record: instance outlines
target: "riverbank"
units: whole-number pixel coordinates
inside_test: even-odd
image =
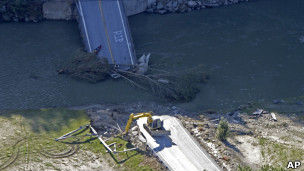
[[[156,0],[155,2],[148,6],[147,7],[146,12],[151,13],[161,14],[172,13],[181,13],[190,12],[196,10],[200,10],[206,8],[213,8],[217,7],[230,5],[245,1],[250,1],[248,0]]]
[[[251,170],[268,171],[278,170],[282,171],[287,170],[286,167],[289,161],[297,161],[304,162],[304,148],[303,144],[304,136],[304,122],[303,113],[296,108],[290,110],[290,105],[274,104],[269,105],[261,104],[240,105],[240,108],[225,114],[221,114],[215,111],[211,113],[203,112],[199,115],[200,119],[195,119],[185,116],[179,116],[180,119],[188,130],[209,153],[224,170],[253,171]],[[217,130],[221,118],[227,121],[229,130],[226,140],[220,141],[217,137],[218,133]],[[262,108],[262,114],[257,114],[258,110]],[[285,106],[289,108],[287,112]],[[302,170],[302,167],[297,169],[298,170]],[[281,111],[277,109],[281,107]]]
[[[231,111],[222,112],[222,110],[208,110],[197,112],[190,112],[178,107],[172,105],[164,106],[153,103],[133,103],[114,105],[108,105],[104,104],[76,107],[70,109],[81,109],[93,111],[90,116],[96,125],[103,125],[104,119],[110,122],[115,121],[120,121],[120,127],[124,127],[130,113],[153,111],[155,115],[169,115],[178,117],[188,130],[224,170],[235,171],[235,170],[242,171],[261,170],[265,171],[278,170],[285,170],[287,165],[288,161],[299,161],[304,162],[304,148],[303,144],[304,132],[304,119],[303,115],[304,107],[302,102],[304,97],[296,97],[279,100],[275,100],[271,103],[250,103],[242,105]],[[217,128],[221,118],[228,122],[229,132],[225,141],[222,141],[217,138]],[[132,134],[137,135],[136,133],[132,129]],[[135,144],[140,146],[141,142]]]
[[[56,0],[51,0],[47,1],[43,0],[33,0],[17,1],[5,0],[0,2],[0,22],[38,22],[42,20],[72,20],[76,19],[78,14],[76,6],[75,1],[71,0],[60,1]],[[174,13],[181,13],[190,12],[194,10],[198,10],[206,8],[212,8],[227,5],[235,4],[244,1],[250,1],[248,0],[129,0],[123,2],[125,9],[126,15],[130,16],[144,12],[151,13],[159,14]]]
[[[134,169],[141,170],[165,170],[161,163],[154,158],[140,139],[136,138],[138,134],[135,126],[130,131],[130,143],[124,140],[114,136],[117,133],[113,127],[124,129],[130,113],[153,111],[155,115],[169,115],[178,117],[188,130],[224,170],[239,171],[261,170],[265,171],[285,169],[288,161],[299,161],[304,162],[304,148],[303,144],[304,132],[304,120],[303,116],[304,106],[298,102],[304,100],[304,97],[276,100],[271,104],[253,103],[242,105],[232,111],[225,113],[214,110],[209,110],[193,113],[172,105],[165,106],[153,103],[98,104],[92,105],[72,107],[68,109],[52,109],[0,111],[0,124],[4,131],[0,132],[2,144],[0,146],[0,151],[5,151],[6,157],[0,158],[2,163],[1,167],[11,170],[30,169],[35,170],[40,169],[79,170],[83,169],[96,170],[130,170]],[[97,139],[86,138],[85,134],[90,133],[86,131],[66,141],[69,144],[54,142],[55,138],[88,123],[92,124],[103,136],[109,138],[108,143],[117,142],[118,151],[126,148],[137,147],[139,151],[124,153],[110,157]],[[217,128],[221,118],[227,121],[229,128],[229,132],[226,141],[220,141],[217,137]],[[53,154],[68,154],[61,157]],[[274,118],[271,113],[276,113]],[[8,144],[16,144],[12,146]]]
[[[163,170],[163,166],[153,157],[147,155],[143,152],[139,150],[110,155],[96,137],[86,135],[91,134],[89,130],[85,130],[74,136],[65,140],[59,141],[53,140],[63,135],[82,126],[90,123],[90,119],[84,110],[54,109],[41,109],[39,110],[20,110],[0,111],[0,127],[1,125],[0,138],[1,142],[0,147],[1,156],[0,157],[0,170],[31,170],[35,171],[42,170],[60,170],[67,171],[74,170],[119,171],[124,170],[128,171],[135,170],[154,170],[156,171]],[[110,143],[116,142],[117,150],[123,150],[126,148],[131,148],[132,144],[118,137],[108,137],[107,142]]]

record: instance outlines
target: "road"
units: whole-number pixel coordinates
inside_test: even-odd
[[[170,116],[153,116],[153,119],[160,118],[164,123],[164,128],[171,131],[171,135],[167,136],[159,137],[151,137],[147,131],[143,128],[143,124],[147,122],[147,118],[141,118],[137,120],[137,124],[140,130],[146,139],[147,140],[147,144],[159,158],[170,170],[177,171],[183,171],[187,170],[196,171],[201,171],[205,170],[210,171],[218,171],[222,170],[216,163],[209,155],[193,138],[188,131],[184,128],[182,124],[177,118]]]
[[[97,55],[101,58],[107,58],[110,64],[114,64],[119,66],[124,67],[136,64],[136,59],[131,36],[129,28],[128,23],[121,0],[77,0],[76,5],[78,10],[79,16],[78,20],[85,46],[88,52],[93,52],[100,46],[102,47]]]

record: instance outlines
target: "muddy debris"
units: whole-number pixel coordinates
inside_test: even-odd
[[[100,58],[95,55],[99,52],[91,53],[87,53],[81,50],[76,52],[74,59],[66,66],[62,68],[57,70],[58,74],[65,74],[77,79],[84,80],[93,83],[97,83],[111,78],[124,80],[131,85],[137,88],[150,93],[158,97],[160,97],[173,102],[188,102],[195,98],[196,94],[200,92],[198,84],[207,82],[209,78],[207,74],[204,71],[204,67],[200,66],[195,67],[180,71],[170,72],[152,68],[146,68],[144,72],[139,70],[143,70],[141,64],[132,69],[126,71],[115,68],[115,66],[109,64],[105,58]],[[149,54],[144,58],[150,59],[150,54]],[[144,64],[147,65],[148,61]]]
[[[92,83],[96,83],[105,80],[110,77],[111,70],[110,66],[105,58],[100,59],[98,58],[97,57],[95,53],[88,53],[78,50],[80,51],[77,51],[74,58],[69,65],[61,69],[57,70],[58,74],[65,74],[69,75],[74,78],[88,81]]]

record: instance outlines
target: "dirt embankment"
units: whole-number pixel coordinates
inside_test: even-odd
[[[65,134],[82,126],[90,123],[90,119],[87,115],[85,111],[81,110],[53,109],[42,109],[40,110],[28,110],[6,111],[0,111],[0,125],[2,129],[0,131],[0,170],[64,170],[68,171],[73,170],[162,170],[162,166],[154,157],[146,155],[142,151],[138,150],[122,153],[110,155],[96,137],[92,136],[89,129],[84,130],[74,134],[69,138],[55,142],[55,139]],[[109,144],[116,142],[118,152],[126,148],[131,148],[134,146],[127,141],[118,137],[108,136],[103,139]]]
[[[285,104],[285,107],[281,104],[264,105],[264,109],[261,105],[254,104],[242,105],[236,110],[224,114],[211,110],[206,111],[199,113],[191,113],[174,106],[164,106],[156,104],[137,103],[135,104],[105,105],[100,105],[81,107],[83,109],[95,109],[91,116],[97,127],[105,121],[105,113],[110,112],[110,119],[117,120],[122,130],[123,129],[130,113],[153,111],[157,115],[169,115],[176,116],[181,120],[184,125],[198,141],[211,155],[224,170],[232,170],[251,169],[255,170],[266,169],[286,169],[288,161],[300,161],[304,162],[304,122],[303,113],[300,109],[295,113],[295,106]],[[229,133],[226,141],[221,141],[217,139],[217,129],[221,116],[229,123]],[[142,143],[134,141],[134,144],[140,146]],[[288,108],[289,112],[283,111],[283,108]],[[275,113],[275,120],[271,114],[270,113]],[[136,130],[130,132],[135,135]],[[260,112],[262,114],[255,114]]]
[[[132,137],[137,137],[136,128],[131,129],[131,143],[112,136],[123,130],[130,113],[153,111],[157,115],[168,115],[177,116],[188,130],[209,153],[224,170],[257,170],[286,169],[288,161],[304,161],[304,110],[291,111],[290,105],[286,105],[289,110],[283,112],[282,105],[271,105],[264,108],[253,104],[240,106],[237,110],[223,114],[210,110],[199,113],[190,113],[172,105],[165,106],[153,103],[135,103],[131,104],[108,105],[109,104],[74,107],[70,110],[46,109],[8,114],[0,114],[0,126],[4,129],[0,130],[1,140],[0,149],[5,155],[0,156],[1,168],[17,170],[36,169],[85,170],[111,170],[130,169],[138,167],[145,169],[162,170],[166,169],[144,148],[145,144],[138,139]],[[86,142],[74,147],[66,144],[55,143],[50,137],[57,137],[91,121],[92,125],[105,137],[109,137],[109,143],[118,142],[120,150],[134,146],[139,147],[139,151],[110,158],[98,140],[91,141],[85,138],[85,134],[72,140],[72,142]],[[226,141],[218,141],[216,131],[221,117],[228,121],[229,133]],[[58,153],[68,154],[63,158],[56,158]],[[85,114],[84,110],[88,111],[89,117]],[[275,119],[271,114],[275,112]],[[123,163],[115,163],[116,160],[122,162]],[[36,130],[45,130],[40,133]],[[46,149],[48,153],[42,152]],[[69,126],[65,126],[67,122]]]
[[[189,117],[181,116],[179,117],[185,126],[200,143],[215,159],[225,170],[239,170],[244,169],[251,170],[269,169],[286,170],[286,167],[289,161],[299,161],[304,162],[304,125],[303,112],[299,113],[289,112],[289,114],[277,112],[270,110],[264,110],[262,114],[252,114],[259,108],[253,105],[242,109],[227,113],[228,114],[206,113],[200,115],[200,119],[194,119]],[[225,118],[229,124],[229,132],[227,140],[223,142],[218,140],[216,137],[216,132],[220,118],[221,117]],[[275,120],[271,114],[270,113],[275,113]]]

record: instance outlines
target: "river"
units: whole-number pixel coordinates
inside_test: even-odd
[[[226,7],[200,10],[184,14],[150,15],[145,13],[129,17],[129,21],[137,55],[148,52],[152,54],[151,64],[160,66],[170,71],[188,68],[203,64],[210,76],[208,83],[200,85],[201,91],[192,102],[176,104],[189,110],[197,111],[211,108],[216,109],[230,109],[250,101],[270,101],[275,99],[303,95],[304,91],[303,67],[304,63],[304,43],[300,41],[301,36],[304,40],[304,2],[300,0],[291,0],[287,2],[283,0],[259,0],[251,2],[243,3]],[[95,84],[88,83],[57,74],[56,70],[62,67],[70,61],[75,51],[83,47],[76,21],[46,21],[39,23],[0,23],[0,109],[55,107],[74,106],[101,103],[144,102],[164,102],[160,99],[133,87],[124,81],[116,80],[110,80]]]

